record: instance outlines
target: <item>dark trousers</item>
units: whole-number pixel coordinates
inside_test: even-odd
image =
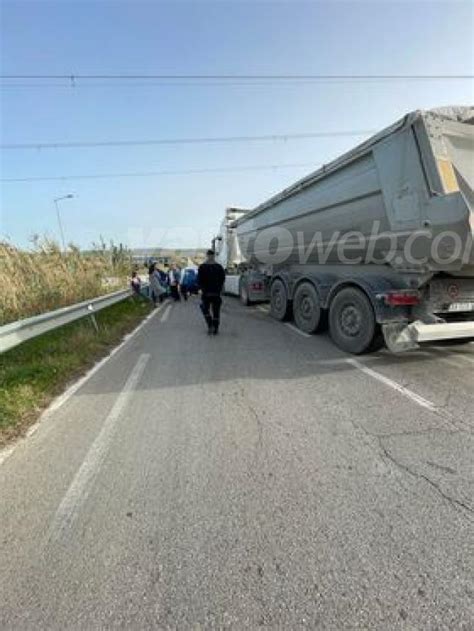
[[[203,294],[202,297],[201,306],[201,310],[207,323],[209,327],[213,326],[217,329],[219,325],[220,319],[220,312],[222,301],[221,297],[218,295],[207,295]]]
[[[149,296],[150,299],[153,303],[155,307],[158,300],[160,304],[164,301],[165,294],[161,292],[158,296],[153,290],[150,289]]]
[[[170,289],[172,298],[176,301],[180,301],[180,297],[178,285],[171,285]]]

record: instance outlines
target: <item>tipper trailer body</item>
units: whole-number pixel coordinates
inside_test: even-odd
[[[297,326],[307,333],[315,333],[329,324],[330,334],[337,345],[348,352],[361,353],[380,346],[383,340],[393,352],[413,348],[421,342],[444,340],[467,342],[474,336],[474,107],[453,107],[413,112],[352,150],[291,186],[229,224],[232,237],[238,241],[240,260],[237,264],[239,293],[245,303],[269,298],[273,317],[281,320],[293,317]]]

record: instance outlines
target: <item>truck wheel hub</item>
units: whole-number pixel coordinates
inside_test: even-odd
[[[312,303],[309,297],[305,296],[302,301],[301,306],[301,315],[306,319],[310,317],[313,310]]]
[[[342,331],[346,335],[353,337],[359,334],[360,330],[361,318],[359,311],[352,305],[351,305],[344,308],[341,313],[340,323]]]

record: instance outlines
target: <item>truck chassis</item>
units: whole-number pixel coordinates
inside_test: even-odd
[[[448,340],[452,343],[467,343],[474,340],[474,279],[449,277],[441,275],[426,279],[393,273],[385,267],[368,271],[367,267],[341,270],[341,266],[296,265],[275,270],[269,275],[255,269],[248,269],[234,277],[233,286],[238,286],[241,302],[246,305],[269,300],[271,316],[280,321],[293,320],[298,328],[308,334],[318,333],[328,329],[332,339],[340,349],[355,355],[377,350],[385,344],[393,353],[418,348],[420,343]]]

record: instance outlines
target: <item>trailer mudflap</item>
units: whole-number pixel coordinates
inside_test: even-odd
[[[441,322],[427,324],[420,321],[416,321],[410,324],[402,323],[391,323],[383,325],[382,328],[386,344],[390,351],[397,353],[418,348],[420,343],[427,342],[433,342],[445,340],[460,340],[474,338],[474,321],[454,322],[449,323]]]

